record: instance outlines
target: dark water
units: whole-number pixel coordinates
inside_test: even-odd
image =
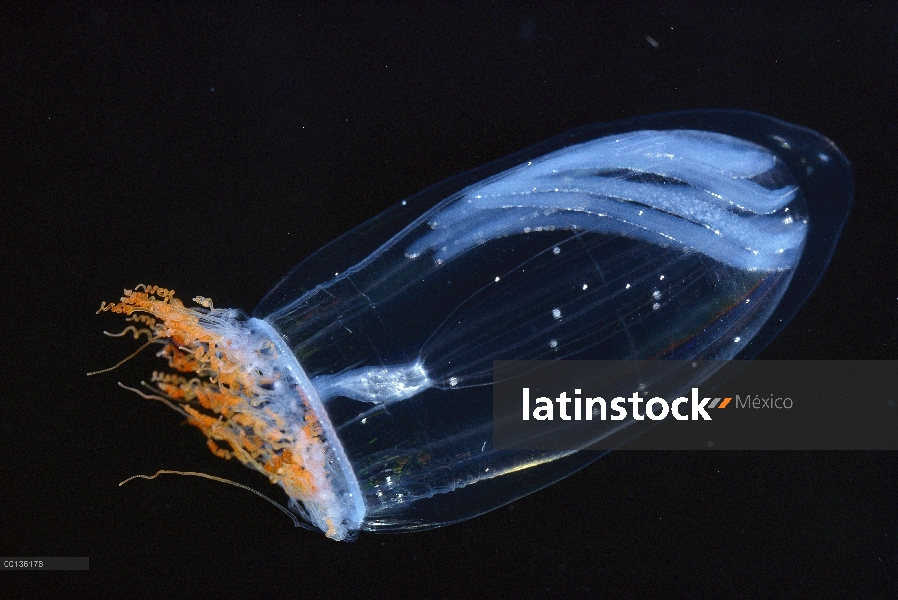
[[[208,472],[268,491],[266,482],[243,467],[212,457],[200,435],[163,406],[127,393],[114,384],[145,379],[155,363],[145,354],[108,375],[86,378],[83,373],[115,364],[137,343],[103,338],[101,330],[121,327],[110,315],[93,315],[102,300],[117,300],[121,289],[144,281],[176,289],[182,297],[209,296],[219,305],[250,309],[295,264],[328,241],[428,185],[584,124],[694,107],[756,110],[819,131],[836,142],[856,169],[856,202],[831,266],[813,296],[760,357],[774,359],[895,359],[898,351],[898,289],[895,186],[898,11],[893,6],[752,4],[733,8],[652,3],[635,6],[500,6],[330,5],[326,8],[172,3],[151,7],[110,3],[9,2],[0,7],[0,208],[3,235],[4,311],[0,554],[8,556],[89,556],[87,572],[2,573],[3,597],[415,596],[487,595],[630,597],[655,593],[670,597],[892,597],[898,581],[898,457],[891,453],[612,453],[573,477],[485,516],[447,528],[405,535],[365,535],[348,545],[294,528],[286,517],[251,494],[206,480],[173,477],[116,485],[131,475],[167,468]]]

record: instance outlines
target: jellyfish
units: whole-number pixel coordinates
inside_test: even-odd
[[[250,316],[197,296],[189,308],[169,289],[141,284],[101,309],[139,320],[170,370],[152,375],[153,396],[166,402],[202,431],[212,452],[254,468],[287,493],[289,509],[334,540],[350,540],[360,531],[393,532],[421,530],[463,521],[530,494],[584,467],[601,455],[586,448],[613,431],[600,427],[581,446],[558,450],[504,450],[493,447],[491,385],[495,360],[701,359],[721,361],[754,357],[801,306],[827,267],[853,198],[850,164],[831,141],[816,132],[763,115],[736,111],[691,111],[583,127],[427,189],[331,242],[296,266],[262,300]],[[709,374],[704,371],[688,383],[697,384]]]

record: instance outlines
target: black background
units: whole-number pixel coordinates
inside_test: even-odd
[[[8,556],[90,556],[86,572],[0,573],[1,597],[441,597],[448,596],[739,597],[895,597],[898,586],[898,459],[894,453],[616,452],[565,481],[477,519],[443,529],[406,535],[364,535],[349,544],[293,528],[286,517],[251,494],[202,479],[172,477],[117,486],[126,477],[165,468],[210,472],[276,494],[261,478],[241,466],[211,457],[200,435],[163,406],[126,393],[114,384],[143,378],[154,364],[145,356],[108,375],[86,378],[83,373],[114,364],[135,345],[101,336],[118,322],[93,311],[140,281],[248,309],[299,260],[335,237],[430,184],[580,125],[664,111],[710,107],[750,109],[815,129],[835,140],[856,168],[856,203],[831,267],[816,292],[762,358],[896,359],[898,324],[896,125],[898,58],[898,8],[894,3],[570,4],[300,4],[40,2],[5,1],[0,12],[0,195],[3,333],[0,468],[0,554]]]

